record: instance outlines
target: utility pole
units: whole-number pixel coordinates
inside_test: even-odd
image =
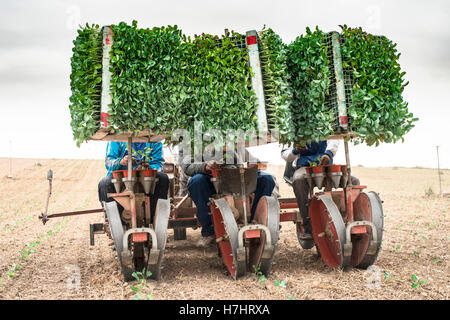
[[[436,146],[437,152],[437,156],[438,168],[439,184],[439,190],[440,190],[439,194],[442,195],[442,191],[441,176],[440,170],[439,155],[439,146]]]
[[[9,173],[8,178],[12,179],[13,178],[12,173],[12,142],[10,139],[9,143],[10,144],[9,161],[10,159]]]

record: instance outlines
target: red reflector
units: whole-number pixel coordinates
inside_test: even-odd
[[[360,234],[367,233],[367,229],[366,226],[362,225],[364,226],[355,226],[352,228],[352,232],[350,233],[355,234]]]
[[[252,35],[254,36],[249,36],[245,39],[247,39],[247,45],[250,45],[257,44],[257,40],[256,35]]]
[[[108,126],[109,128],[109,121],[106,119],[111,115],[107,114],[109,113],[101,112],[101,122],[102,126],[107,128]]]
[[[147,241],[147,233],[143,232],[144,233],[133,233],[132,236],[133,242],[143,242]]]
[[[341,125],[345,125],[348,124],[348,116],[340,116],[340,123]]]
[[[256,230],[249,230],[245,231],[245,237],[248,238],[259,238],[260,236],[260,230],[258,229],[254,229]]]

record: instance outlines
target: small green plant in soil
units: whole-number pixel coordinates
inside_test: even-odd
[[[411,277],[411,288],[417,289],[418,288],[426,284],[426,280],[420,280],[419,276],[412,274]]]
[[[142,272],[136,272],[132,273],[132,275],[136,280],[138,285],[134,286],[130,286],[131,290],[135,293],[133,300],[149,300],[153,299],[153,295],[151,293],[147,292],[149,289],[149,287],[147,283],[147,279],[153,274],[149,271],[145,272],[145,269],[143,269]]]

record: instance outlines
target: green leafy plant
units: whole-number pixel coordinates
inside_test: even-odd
[[[78,30],[78,35],[74,41],[73,54],[71,61],[71,66],[70,85],[72,93],[69,106],[71,118],[71,125],[74,139],[78,146],[84,141],[89,138],[96,132],[99,127],[100,121],[100,102],[102,75],[102,48],[101,33],[98,25],[87,25]]]
[[[153,295],[150,293],[144,291],[149,291],[149,287],[147,283],[147,278],[148,278],[153,274],[149,271],[145,272],[145,268],[142,272],[136,272],[132,273],[132,275],[136,280],[138,285],[134,286],[130,286],[131,290],[135,293],[133,300],[141,300],[145,299],[149,300],[153,299]]]
[[[317,166],[320,164],[321,157],[319,155],[316,160],[317,161],[308,161],[308,163],[310,167]]]
[[[429,197],[433,196],[434,194],[434,192],[430,186],[426,191],[425,189],[425,195]]]
[[[426,280],[420,280],[420,279],[417,275],[413,274],[411,276],[411,288],[418,288],[422,286],[426,283]]]
[[[286,288],[287,283],[285,281],[281,281],[277,279],[275,279],[275,286],[279,287]]]
[[[137,132],[150,129],[156,133],[171,134],[174,129],[188,129],[192,134],[195,121],[202,121],[204,131],[212,128],[221,130],[223,134],[229,129],[253,130],[257,128],[256,107],[256,97],[251,87],[251,76],[244,36],[235,32],[221,37],[205,34],[187,38],[177,26],[158,27],[143,29],[137,27],[137,22],[133,21],[131,25],[122,22],[117,25],[111,25],[114,36],[111,52],[110,66],[111,76],[110,88],[112,99],[108,112],[111,128],[118,132]],[[72,112],[74,135],[79,141],[91,137],[97,127],[99,120],[96,113],[88,114],[80,111],[84,106],[81,101]],[[75,132],[78,126],[83,124],[78,120],[82,115],[90,124],[94,122],[97,126],[89,126],[89,131]],[[84,83],[76,82],[72,85],[73,96],[82,98]],[[72,74],[79,75],[78,65],[72,64]],[[80,38],[76,40],[83,46],[86,38]],[[93,70],[86,68],[80,73],[84,74]],[[86,28],[79,31],[83,34],[91,30]],[[94,84],[98,84],[98,78],[94,77]],[[91,68],[90,60],[84,63]],[[75,56],[73,60],[82,60]]]
[[[287,66],[289,83],[293,91],[292,101],[290,106],[292,122],[294,125],[294,130],[293,137],[291,142],[295,144],[314,141],[320,141],[330,136],[333,132],[333,125],[335,118],[333,109],[329,108],[326,103],[326,97],[329,92],[330,80],[330,62],[327,58],[326,34],[317,27],[314,32],[309,28],[306,29],[306,34],[296,38],[287,48]]]
[[[259,37],[260,41],[259,45],[261,65],[261,69],[263,76],[264,95],[265,99],[267,120],[269,129],[276,130],[280,133],[280,143],[288,143],[294,139],[293,126],[291,116],[290,105],[292,98],[292,94],[287,77],[288,77],[286,56],[287,52],[287,45],[283,43],[281,37],[274,32],[271,28],[267,29],[264,26],[263,30],[259,32]]]
[[[258,280],[262,287],[265,287],[267,279],[264,274],[260,271],[260,264],[257,266],[253,265],[254,273],[255,276]]]
[[[401,71],[399,60],[400,55],[397,51],[395,43],[383,36],[377,36],[366,33],[360,28],[349,28],[345,24],[342,28],[341,40],[342,64],[344,69],[353,80],[353,88],[346,88],[351,90],[351,102],[347,107],[351,128],[357,133],[360,140],[365,141],[367,145],[377,145],[381,142],[395,142],[399,140],[404,140],[403,136],[414,127],[414,122],[418,120],[408,110],[408,103],[403,100],[402,93],[408,82],[404,81],[405,72]]]

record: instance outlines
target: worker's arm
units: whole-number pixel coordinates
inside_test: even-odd
[[[281,153],[281,157],[287,162],[291,162],[295,160],[299,157],[299,153],[301,153],[295,149],[297,148],[290,148],[286,149],[283,149]]]
[[[321,157],[320,161],[320,165],[326,165],[330,163],[330,162],[336,154],[339,144],[339,140],[327,140],[327,147],[325,152],[323,156]]]
[[[193,161],[193,157],[190,155],[186,155],[188,156],[184,156],[181,162],[181,168],[186,175],[189,176],[193,176],[196,174],[206,174],[206,162],[198,163],[194,163]]]
[[[161,142],[157,142],[159,143],[149,143],[149,147],[151,150],[151,152],[148,163],[149,163],[149,167],[150,169],[154,169],[160,171],[162,170],[164,163],[163,150],[163,146]]]
[[[332,158],[336,155],[338,148],[339,144],[339,140],[327,140],[327,147],[325,153],[326,154]]]
[[[121,166],[120,162],[121,160],[124,156],[124,149],[120,142],[116,142],[114,141],[112,142],[108,142],[107,148],[106,149],[105,166],[109,174],[116,170],[120,170]]]

